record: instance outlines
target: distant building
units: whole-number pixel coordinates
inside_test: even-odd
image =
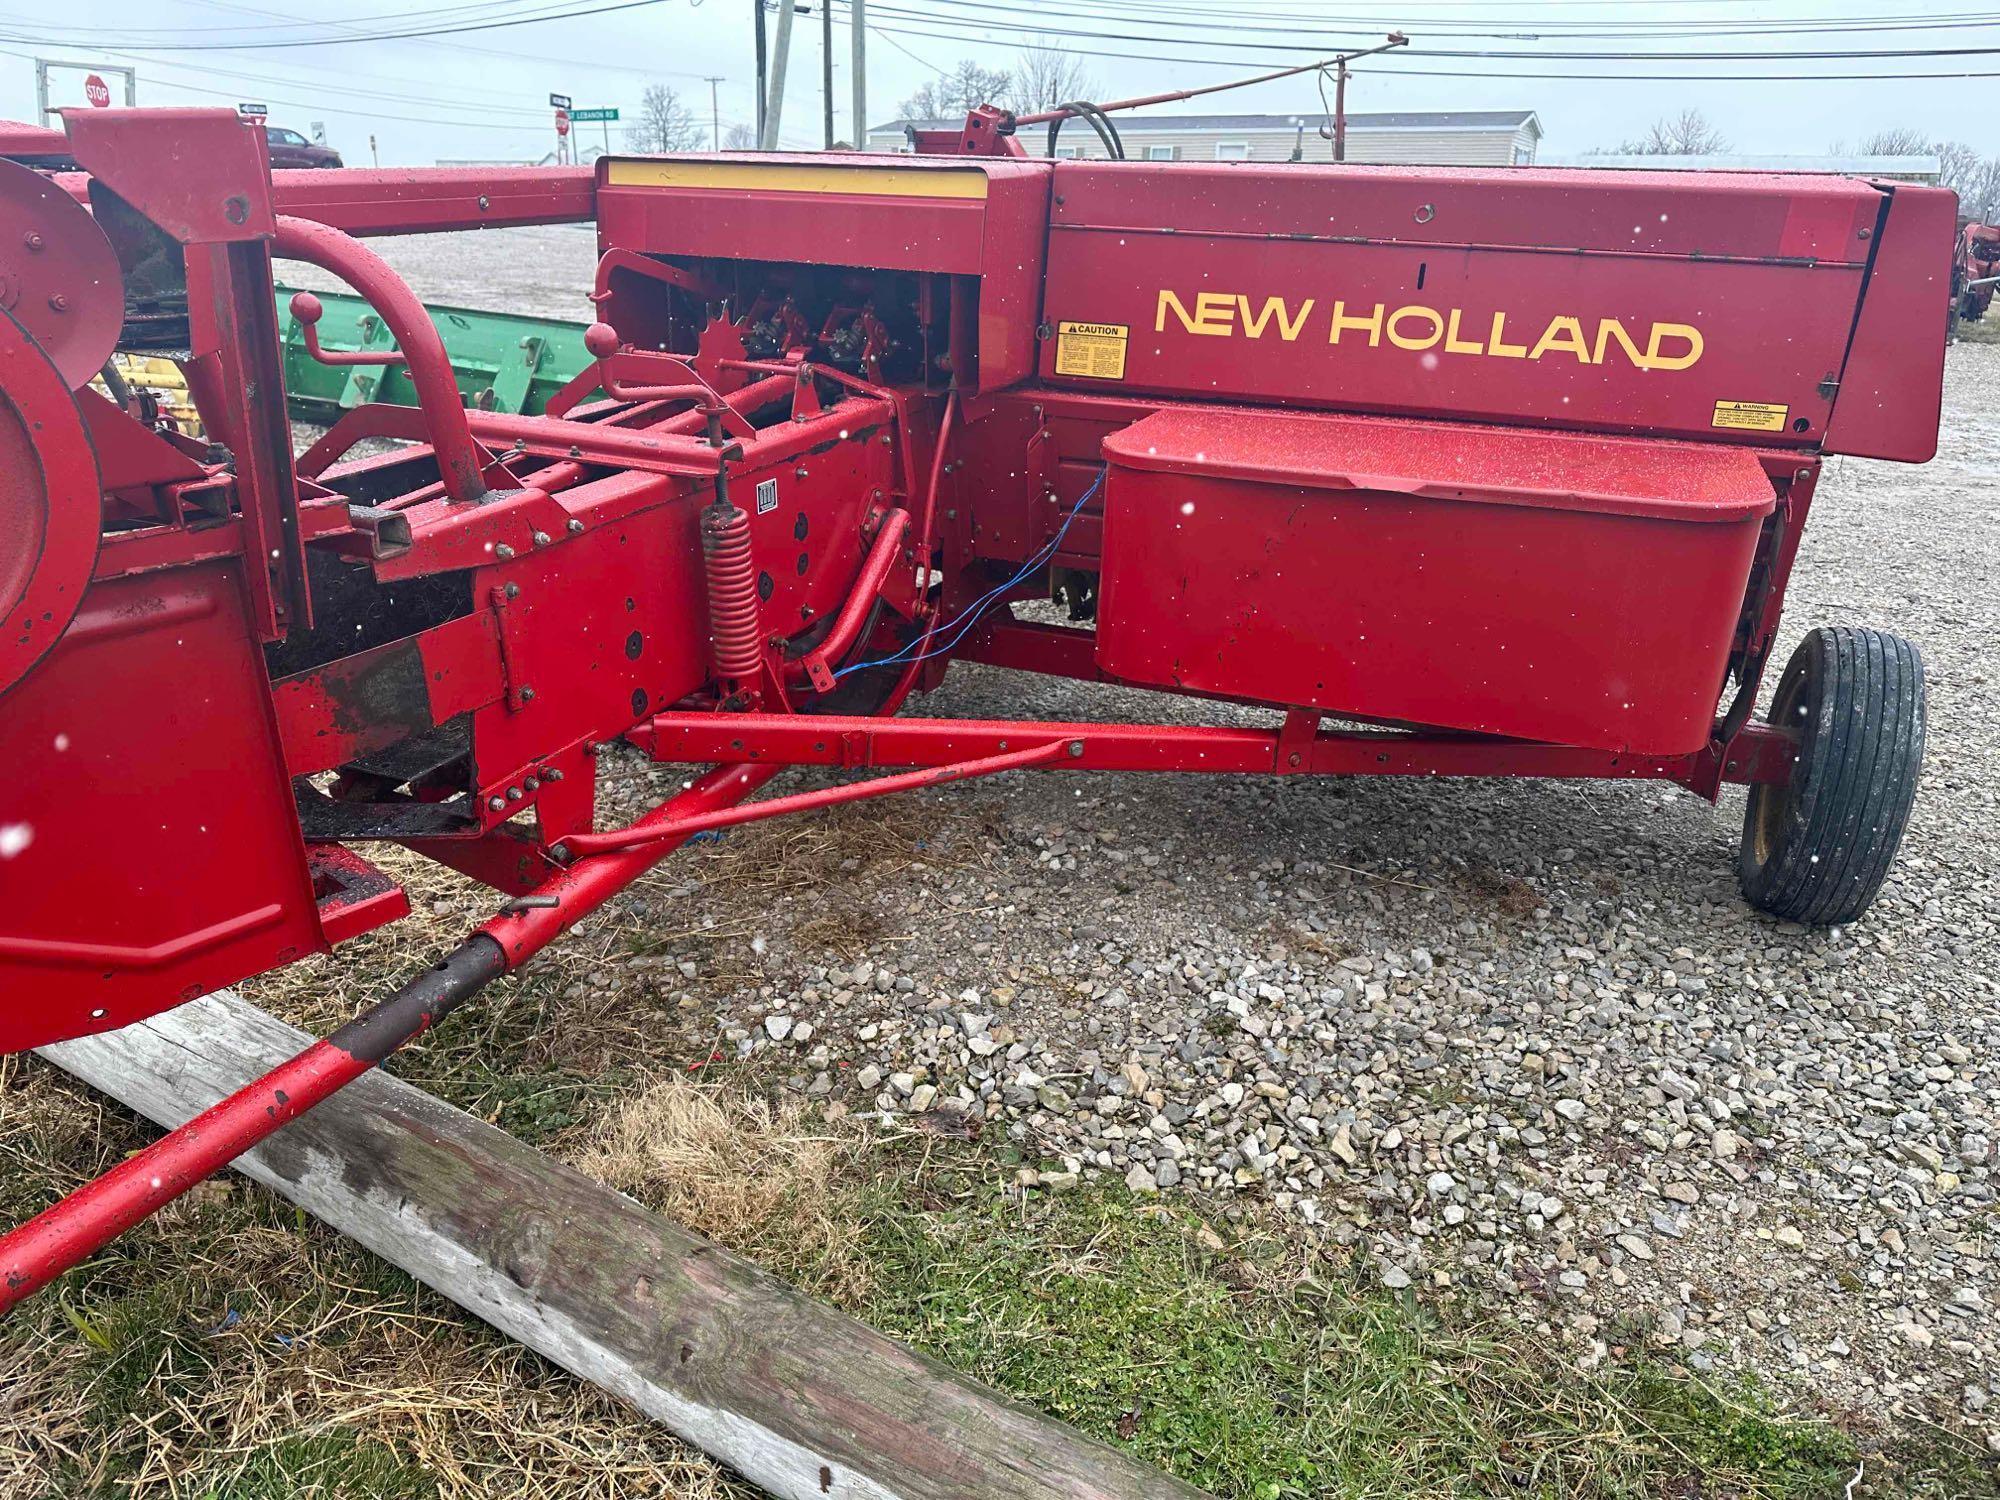
[[[1349,113],[1346,126],[1346,160],[1352,164],[1533,165],[1543,130],[1534,110]],[[1325,115],[1317,110],[1295,114],[1181,115],[1126,113],[1112,115],[1130,160],[1177,161],[1286,160],[1331,161],[1333,144],[1320,131],[1331,126]],[[895,120],[869,130],[866,150],[909,152],[911,130],[954,130],[963,120]],[[1073,118],[1063,124],[1056,150],[1057,157],[1103,159],[1107,153],[1088,123]],[[1022,128],[1018,138],[1030,155],[1046,155],[1047,125]]]
[[[1605,169],[1669,171],[1721,171],[1818,173],[1935,185],[1939,182],[1942,164],[1937,156],[1885,156],[1877,155],[1825,156],[1736,154],[1672,155],[1619,154],[1592,154],[1546,160],[1541,165]]]

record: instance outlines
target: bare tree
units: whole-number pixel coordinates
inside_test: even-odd
[[[1876,131],[1862,140],[1856,149],[1858,155],[1904,156],[1933,154],[1935,148],[1929,136],[1921,130],[1906,125]],[[1845,154],[1845,142],[1835,141],[1832,147],[1833,154]]]
[[[2000,208],[2000,158],[1983,159],[1977,150],[1964,142],[1934,139],[1914,127],[1900,126],[1878,131],[1862,140],[1858,149],[1862,155],[1901,156],[1932,156],[1938,160],[1940,184],[1959,193],[1961,213],[1986,223]],[[1837,155],[1843,153],[1845,143],[1836,141],[1832,148]]]
[[[1940,183],[1964,195],[1966,187],[1985,164],[1976,150],[1962,142],[1938,141],[1928,149],[1940,160]]]
[[[750,150],[756,148],[756,133],[753,126],[741,122],[728,126],[724,131],[722,144],[724,150]]]
[[[1091,99],[1098,86],[1075,53],[1056,50],[1038,43],[1024,48],[1013,71],[1010,101],[1012,107],[1024,113],[1038,111],[1071,101]]]
[[[950,119],[964,116],[969,110],[983,103],[1007,105],[1012,102],[1013,80],[1008,72],[986,68],[973,59],[962,59],[952,72],[929,81],[902,102],[899,110],[905,119]]]
[[[644,152],[672,152],[698,149],[705,143],[707,131],[672,87],[662,84],[650,84],[644,89],[636,119],[625,131],[628,149]]]
[[[1953,184],[1960,196],[1960,213],[1975,221],[1988,224],[2000,222],[2000,156],[1980,161],[1962,182]]]
[[[1730,143],[1699,110],[1688,109],[1676,116],[1657,119],[1644,137],[1622,143],[1620,153],[1634,155],[1704,155],[1724,153],[1730,149]]]

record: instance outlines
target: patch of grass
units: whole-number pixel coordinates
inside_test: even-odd
[[[705,1086],[670,1077],[631,1099],[606,1119],[574,1161],[580,1170],[777,1271],[815,1295],[851,1306],[865,1289],[870,1273],[860,1250],[863,1231],[855,1187],[866,1138],[852,1129],[820,1129],[795,1101],[774,1106],[741,1084]]]
[[[425,1500],[437,1494],[488,1500],[750,1500],[748,1491],[654,1424],[484,1327],[380,1260],[262,1190],[225,1177],[201,1186],[18,1309],[0,1328],[0,1495],[9,1500],[118,1500],[158,1494],[188,1500],[275,1500],[279,1496]],[[0,1173],[11,1196],[38,1207],[148,1137],[118,1110],[93,1111],[88,1094],[44,1063],[18,1059],[0,1094]]]
[[[1888,1432],[1787,1415],[1755,1384],[1705,1382],[1622,1348],[1588,1371],[1560,1344],[1462,1306],[1363,1284],[1339,1258],[1250,1227],[1226,1243],[1184,1205],[1099,1186],[1023,1199],[1008,1192],[1010,1146],[949,1139],[918,1122],[877,1135],[767,1098],[754,1075],[732,1068],[725,1084],[667,1077],[605,1113],[598,1095],[625,1085],[621,1069],[541,1030],[596,1003],[573,993],[574,970],[528,980],[505,1009],[409,1058],[411,1072],[523,1135],[545,1134],[584,1169],[980,1379],[1233,1500],[1838,1500],[1865,1453],[1855,1500],[2000,1498],[1993,1460],[1950,1431],[1915,1419]],[[479,1325],[391,1268],[258,1189],[211,1183],[67,1278],[0,1329],[0,1494],[87,1497],[164,1493],[227,1500],[312,1496],[748,1500],[740,1484],[616,1403]],[[146,1133],[32,1060],[0,1077],[0,1188],[35,1206],[126,1151]]]
[[[430,1500],[441,1492],[435,1477],[403,1460],[388,1448],[339,1431],[280,1439],[254,1452],[236,1473],[218,1485],[198,1492],[202,1500],[340,1500]]]
[[[987,1194],[926,1214],[888,1209],[871,1228],[872,1320],[944,1359],[1224,1497],[1442,1497],[1506,1495],[1582,1497],[1731,1496],[1808,1500],[1839,1495],[1856,1462],[1854,1442],[1828,1423],[1784,1418],[1757,1388],[1709,1386],[1636,1359],[1587,1373],[1532,1338],[1376,1288],[1364,1288],[1324,1265],[1319,1279],[1295,1265],[1259,1269],[1234,1252],[1202,1249],[1203,1226],[1189,1211],[1103,1189],[1018,1203]]]

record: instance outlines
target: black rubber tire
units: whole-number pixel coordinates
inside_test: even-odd
[[[1740,887],[1749,903],[1782,919],[1818,926],[1851,922],[1868,908],[1885,880],[1908,822],[1923,760],[1927,703],[1922,661],[1914,645],[1888,632],[1839,627],[1813,629],[1800,644],[1781,676],[1768,719],[1799,733],[1800,750],[1790,783],[1753,785],[1748,799],[1739,860]]]

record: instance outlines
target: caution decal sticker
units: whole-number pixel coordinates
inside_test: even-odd
[[[1715,404],[1711,427],[1721,429],[1778,432],[1785,429],[1789,406],[1719,399]]]
[[[1056,375],[1115,380],[1124,378],[1130,325],[1065,321],[1058,324],[1055,370]]]

